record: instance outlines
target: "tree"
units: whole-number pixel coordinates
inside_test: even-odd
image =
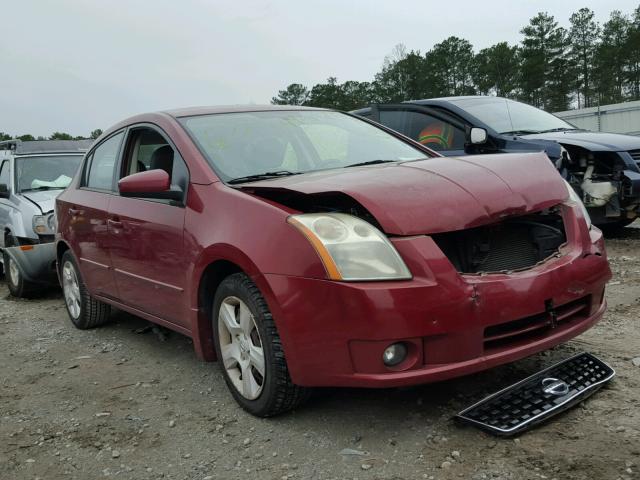
[[[372,89],[372,96],[379,102],[399,102],[407,100],[428,97],[429,74],[426,59],[419,51],[412,51],[407,54],[396,45],[396,54],[393,61],[387,56],[380,72],[376,74]],[[402,58],[397,56],[399,51],[403,52]]]
[[[16,138],[22,141],[35,141],[36,139],[33,135],[29,134],[24,134],[17,137]]]
[[[309,92],[306,87],[298,83],[292,83],[284,90],[280,90],[277,96],[271,98],[271,103],[275,105],[303,105],[309,99]],[[102,133],[101,129],[99,133]]]
[[[594,95],[591,75],[592,67],[598,44],[600,33],[600,27],[594,20],[594,12],[587,8],[582,8],[577,12],[572,14],[569,21],[571,25],[569,32],[568,38],[570,46],[570,53],[572,60],[576,66],[577,86],[578,93],[577,97],[579,109],[581,106],[588,107],[592,105]]]
[[[427,54],[425,58],[427,64],[426,68],[435,84],[439,86],[439,95],[444,96],[470,95],[477,93],[472,79],[475,65],[473,48],[470,41],[452,36],[437,44]]]
[[[513,97],[518,85],[519,67],[518,50],[517,46],[511,46],[506,42],[501,42],[490,47],[481,50],[475,57],[476,66],[473,73],[474,82],[481,94],[493,94],[504,97]]]
[[[339,109],[339,107],[342,102],[342,91],[336,77],[328,77],[327,83],[314,85],[310,92],[308,100],[305,104],[309,106],[325,108],[334,108]]]
[[[600,45],[598,45],[595,61],[595,74],[598,84],[598,95],[600,104],[616,103],[624,101],[625,67],[628,62],[626,48],[630,25],[629,19],[619,11],[615,10],[611,14],[609,20],[603,25]]]
[[[73,136],[67,133],[59,132],[54,132],[49,138],[49,140],[73,140]]]
[[[559,27],[553,16],[541,11],[520,31],[524,36],[520,50],[520,60],[521,64],[520,77],[521,94],[524,100],[538,107],[552,111],[563,110],[568,108],[570,101],[570,94],[572,90],[572,66],[569,60],[565,46],[566,36],[566,31]]]
[[[104,131],[100,129],[96,129],[92,131],[90,135],[90,139],[97,139],[103,132]]]
[[[640,5],[634,12],[631,24],[630,23],[625,49],[628,56],[627,79],[629,87],[629,98],[632,100],[640,100]]]
[[[353,110],[359,108],[365,107],[371,103],[376,101],[375,98],[372,84],[369,82],[347,81],[340,86],[342,100],[338,108],[345,111]]]
[[[0,132],[0,141],[12,140],[12,136],[3,132]]]

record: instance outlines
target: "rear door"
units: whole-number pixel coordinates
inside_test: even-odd
[[[107,216],[109,204],[114,195],[116,173],[124,132],[119,131],[102,142],[88,154],[80,181],[79,188],[66,190],[58,207],[65,210],[57,212],[71,224],[62,228],[70,233],[67,239],[71,244],[72,250],[77,256],[83,280],[92,293],[117,299],[117,293],[111,264],[109,240],[107,226]]]
[[[127,305],[177,325],[189,327],[185,290],[187,273],[184,261],[183,237],[185,213],[184,203],[171,200],[131,198],[116,195],[110,200],[108,221],[112,261],[120,299]],[[172,184],[180,186],[183,192],[187,191],[189,174],[186,165],[167,135],[152,125],[138,125],[129,129],[119,174],[120,178],[145,170],[164,169],[170,175]]]
[[[375,105],[371,107],[371,119],[404,135],[445,156],[454,156],[465,155],[466,132],[465,125],[457,119],[445,113],[431,108],[407,104],[390,104],[386,105]]]

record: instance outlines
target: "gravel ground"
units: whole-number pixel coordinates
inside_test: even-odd
[[[10,298],[4,282],[0,282],[0,479],[89,479],[104,478],[137,479],[371,479],[640,479],[640,368],[632,360],[640,357],[640,225],[606,241],[614,276],[607,292],[609,310],[602,322],[570,343],[516,363],[460,379],[413,388],[386,390],[322,389],[299,411],[271,419],[257,419],[243,412],[232,400],[216,364],[201,363],[194,355],[190,341],[176,333],[135,333],[147,324],[141,320],[119,312],[106,327],[90,331],[75,330],[67,318],[59,290],[52,290],[42,298],[25,301]],[[616,368],[617,379],[586,402],[515,440],[494,438],[471,427],[463,427],[450,420],[452,415],[475,401],[573,353],[585,350],[596,354]]]

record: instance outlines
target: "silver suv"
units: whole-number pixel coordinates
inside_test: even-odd
[[[56,283],[54,238],[55,230],[54,205],[56,196],[70,183],[85,153],[93,141],[89,140],[68,141],[64,140],[32,141],[9,140],[0,143],[0,241],[1,261],[0,272],[4,271],[9,290],[15,297],[26,297],[51,283]]]

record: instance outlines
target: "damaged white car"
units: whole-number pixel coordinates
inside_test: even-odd
[[[55,264],[55,248],[54,239],[55,229],[54,206],[55,199],[67,186],[75,174],[86,151],[93,141],[89,140],[69,141],[64,140],[32,141],[9,140],[0,143],[0,243],[1,259],[0,272],[4,271],[8,288],[14,297],[27,297],[50,284],[57,283]]]

